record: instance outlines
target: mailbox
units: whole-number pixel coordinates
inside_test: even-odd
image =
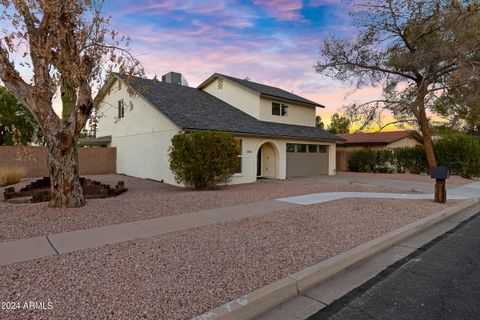
[[[433,178],[439,180],[445,180],[449,178],[449,173],[450,175],[449,168],[444,166],[439,166],[441,167],[436,167],[432,168],[431,173],[431,178]]]

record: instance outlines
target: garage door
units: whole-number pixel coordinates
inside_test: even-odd
[[[287,144],[286,168],[287,167],[286,173],[287,177],[297,177],[328,174],[328,146],[324,145],[308,144]]]

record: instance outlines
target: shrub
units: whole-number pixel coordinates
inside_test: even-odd
[[[0,167],[0,187],[6,186],[18,183],[25,175],[26,173],[25,169],[18,167]]]
[[[172,145],[169,151],[170,168],[175,175],[176,181],[199,189],[212,187],[218,184],[227,182],[235,172],[237,167],[238,153],[239,151],[234,138],[232,134],[221,132],[194,132],[192,133],[179,133],[172,138]]]
[[[349,161],[349,169],[354,172],[371,172],[378,173],[391,172],[393,168],[398,172],[402,173],[407,172],[417,174],[429,171],[427,163],[424,148],[398,148],[393,150],[373,150],[369,149],[353,152]],[[478,137],[462,134],[454,134],[445,137],[434,144],[434,149],[438,166],[448,166],[452,174],[460,175],[465,178],[471,178],[476,176],[480,176],[480,140]]]
[[[411,147],[406,147],[402,148],[397,148],[393,150],[393,154],[394,164],[397,172],[402,173],[408,172],[414,174],[419,174],[423,172],[428,172],[428,167],[425,152],[423,148]]]
[[[435,144],[435,152],[438,165],[450,167],[451,174],[458,174],[465,178],[471,178],[475,176],[480,176],[480,139],[474,136],[462,134],[455,134],[446,136]]]
[[[395,167],[391,164],[395,161],[393,161],[393,157],[394,155],[392,150],[384,149],[386,150],[378,150],[375,152],[374,163],[374,172],[379,173],[392,173]]]
[[[376,150],[366,149],[353,152],[349,160],[349,170],[353,172],[363,172],[384,173],[393,172],[392,164],[391,166],[393,154],[391,150]]]
[[[373,163],[374,155],[372,150],[368,149],[364,150],[361,150],[353,152],[350,157],[348,161],[348,166],[350,171],[355,172],[372,172],[372,168],[371,164]]]

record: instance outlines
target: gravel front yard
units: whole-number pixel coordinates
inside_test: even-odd
[[[341,172],[337,172],[336,177],[345,178],[343,177],[354,178],[372,178],[377,179],[396,180],[407,181],[424,182],[430,184],[432,184],[434,180],[428,175],[424,174],[421,175],[405,173],[406,174],[393,174],[371,173]],[[466,179],[456,175],[451,175],[447,182],[448,186],[459,186],[475,182],[475,180]]]
[[[10,311],[0,310],[0,319],[141,319],[187,319],[327,258],[340,253],[392,230],[448,207],[428,201],[353,199],[345,199],[306,207],[291,209],[238,221],[213,225],[167,234],[149,239],[139,240],[6,266],[0,268],[0,301],[22,302],[26,301],[53,302],[53,309],[42,311]]]
[[[54,209],[48,208],[47,203],[31,204],[8,204],[0,201],[0,242],[10,240],[26,238],[67,231],[71,231],[158,217],[181,214],[257,201],[274,199],[289,196],[319,192],[352,191],[379,192],[399,192],[391,188],[371,186],[360,184],[345,184],[322,181],[308,182],[300,180],[261,180],[256,183],[221,187],[219,190],[201,191],[187,190],[169,185],[147,180],[118,175],[90,176],[96,180],[114,185],[120,180],[124,181],[129,191],[115,198],[88,200],[86,206],[78,209]],[[18,185],[25,185],[34,179],[26,179]],[[0,191],[3,200],[3,187]]]

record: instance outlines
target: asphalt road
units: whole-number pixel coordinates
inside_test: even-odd
[[[453,320],[480,319],[480,214],[477,215],[398,262],[364,284],[311,317],[307,320],[332,319],[338,320],[343,319],[361,320],[366,319],[418,319]]]

